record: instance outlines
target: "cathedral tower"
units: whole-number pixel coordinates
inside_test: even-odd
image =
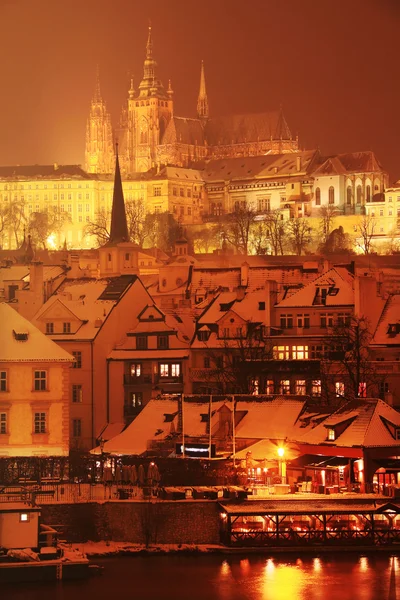
[[[156,161],[157,146],[161,144],[162,138],[167,125],[173,113],[172,89],[165,91],[164,86],[157,76],[157,63],[153,56],[153,44],[151,27],[149,27],[144,68],[143,78],[139,85],[137,93],[133,88],[133,83],[129,91],[126,140],[125,157],[129,157],[128,171],[144,172],[150,169]]]
[[[204,63],[202,60],[201,67],[200,85],[197,106],[197,112],[198,118],[207,120],[209,117],[209,110],[207,94],[206,89],[204,69]]]
[[[100,88],[99,73],[97,69],[95,91],[91,103],[89,117],[87,123],[85,157],[85,168],[87,172],[94,173],[112,173],[113,169],[114,158],[111,119],[101,95]]]

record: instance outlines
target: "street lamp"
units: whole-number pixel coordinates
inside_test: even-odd
[[[279,446],[277,450],[278,455],[279,475],[281,477],[282,483],[286,483],[286,464],[284,460],[284,458],[285,450],[283,446]]]
[[[103,463],[104,455],[104,449],[105,439],[102,437],[100,437],[98,441],[99,441],[99,443],[101,454],[101,478],[103,481],[104,477],[104,461]]]

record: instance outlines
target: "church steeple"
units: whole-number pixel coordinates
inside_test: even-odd
[[[118,143],[116,146],[116,159],[114,183],[111,220],[110,235],[108,245],[113,245],[122,242],[128,242],[129,238],[122,185],[118,154]]]
[[[208,100],[207,96],[205,79],[204,68],[204,63],[202,60],[201,65],[200,86],[197,105],[197,114],[200,119],[208,119],[209,115],[209,111]]]
[[[90,108],[89,116],[87,124],[85,155],[85,170],[91,173],[112,173],[114,157],[113,148],[111,119],[101,95],[100,84],[99,69],[97,65],[95,88]]]
[[[147,42],[146,45],[146,57],[144,63],[144,73],[143,78],[139,86],[139,97],[155,96],[163,99],[167,99],[167,97],[163,86],[161,82],[157,77],[156,71],[157,69],[157,63],[153,57],[153,42],[151,25],[149,25]]]

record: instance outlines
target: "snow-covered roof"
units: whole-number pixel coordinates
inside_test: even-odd
[[[400,345],[400,294],[395,294],[390,296],[389,296],[383,309],[373,337],[373,343],[379,345]]]
[[[325,298],[323,306],[345,306],[354,304],[354,300],[353,277],[345,267],[334,267],[313,280],[313,281],[290,296],[279,302],[276,306],[278,308],[307,307],[311,307],[315,304],[322,305],[322,302],[315,301],[319,288],[327,288],[335,291],[335,293],[327,294]]]
[[[396,438],[395,429],[400,427],[400,414],[386,403],[379,399],[364,399],[352,401],[346,404],[313,429],[307,430],[302,438],[296,441],[309,444],[325,444],[344,447],[361,446],[365,447],[388,446],[399,447],[399,442]],[[327,427],[336,428],[337,433],[336,438],[332,443],[327,441]],[[341,424],[346,428],[340,434]]]
[[[263,439],[256,442],[236,453],[235,458],[240,460],[246,458],[249,452],[251,453],[250,458],[254,460],[261,460],[265,459],[274,460],[278,459],[278,447],[280,446],[279,442],[267,439]],[[285,451],[284,456],[285,460],[292,460],[298,457],[300,453],[295,444],[284,443],[284,448]]]
[[[151,360],[174,359],[185,359],[189,357],[189,350],[181,349],[169,349],[143,350],[123,349],[119,348],[110,352],[107,358],[114,360]]]
[[[1,340],[0,349],[0,362],[71,362],[75,359],[43,333],[29,321],[20,315],[9,305],[5,303],[0,303]]]
[[[244,438],[293,439],[292,432],[298,418],[305,405],[305,400],[301,400],[289,399],[281,397],[276,397],[270,400],[264,400],[260,402],[250,402],[238,401],[236,405],[236,411],[247,411],[247,413],[240,422],[236,425],[236,438]]]

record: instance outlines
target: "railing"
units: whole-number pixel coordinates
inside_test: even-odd
[[[59,503],[77,503],[100,502],[105,500],[118,499],[124,492],[130,497],[143,498],[143,489],[135,485],[120,482],[100,483],[91,484],[89,483],[67,483],[59,482],[51,484],[13,485],[0,487],[0,504],[6,502],[23,502],[37,505]]]
[[[152,377],[151,375],[147,375],[133,376],[124,374],[123,379],[123,380],[124,385],[134,385],[151,384],[152,382]]]

